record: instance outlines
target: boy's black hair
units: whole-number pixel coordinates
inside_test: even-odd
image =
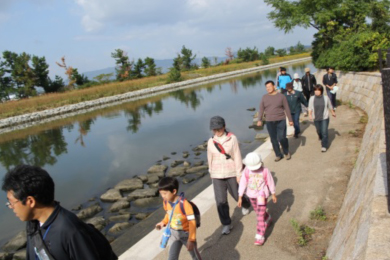
[[[174,190],[178,191],[179,187],[179,183],[177,179],[172,177],[165,177],[161,179],[158,184],[158,188],[159,192],[160,190],[173,192],[173,190]]]
[[[54,196],[55,186],[54,182],[50,175],[43,169],[37,166],[24,165],[20,165],[9,171],[4,177],[2,185],[2,190],[6,191],[12,191],[15,198],[19,200],[24,204],[25,204],[27,197],[30,196],[34,197],[37,202],[43,205],[47,206],[52,204],[54,200]]]
[[[268,80],[267,82],[266,80],[265,86],[270,83],[274,86],[275,85],[274,81],[270,80]]]

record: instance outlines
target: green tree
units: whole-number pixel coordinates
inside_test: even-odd
[[[110,82],[110,79],[113,75],[113,73],[103,74],[105,73],[103,73],[98,75],[93,78],[94,79],[100,84],[105,84]]]
[[[326,64],[317,62],[326,60],[332,65],[341,68],[338,63],[343,61],[339,57],[332,55],[333,59],[330,60],[323,56],[328,56],[335,52],[343,45],[346,49],[346,53],[353,54],[362,55],[358,60],[357,66],[360,70],[375,69],[377,65],[373,67],[367,67],[365,59],[366,51],[370,47],[375,47],[369,50],[371,58],[377,61],[378,57],[374,54],[378,48],[383,48],[390,47],[388,40],[381,42],[376,41],[379,39],[390,39],[390,0],[344,0],[316,1],[314,5],[312,1],[304,0],[289,1],[287,0],[264,0],[267,4],[272,6],[274,10],[267,15],[274,23],[276,27],[288,32],[292,31],[297,26],[306,28],[313,27],[318,31],[314,36],[312,57],[314,62],[317,67],[321,67]],[[369,46],[363,46],[352,41],[357,38],[361,39],[365,39],[370,42]],[[346,41],[353,45],[346,46]],[[366,38],[369,34],[372,38],[370,39]],[[348,61],[354,58],[348,56]],[[349,49],[354,49],[352,53]]]
[[[287,53],[286,49],[278,49],[275,51],[278,56],[281,57],[288,55],[287,54]]]
[[[123,50],[119,49],[115,49],[115,52],[111,53],[111,57],[115,59],[116,63],[116,71],[117,75],[116,76],[119,81],[127,80],[131,78],[131,72],[133,64],[133,62],[130,62],[128,55]]]
[[[210,61],[207,57],[203,57],[202,60],[202,65],[200,65],[204,68],[206,68],[210,67]]]
[[[276,55],[275,54],[275,48],[271,46],[270,46],[266,48],[264,52],[268,57]]]
[[[37,87],[41,87],[44,89],[48,88],[50,78],[49,77],[49,66],[46,62],[46,61],[45,57],[32,56],[32,69],[34,76],[35,83],[33,84]]]
[[[192,50],[188,49],[183,45],[181,52],[182,56],[181,55],[182,65],[184,70],[190,70],[192,66],[192,62],[196,57],[196,55],[192,55]]]
[[[260,58],[262,62],[262,65],[268,65],[270,63],[268,57],[265,53],[260,53]]]
[[[167,79],[167,83],[171,83],[181,81],[182,79],[180,70],[178,70],[174,67],[169,69],[171,70],[170,71]]]
[[[10,73],[11,71],[7,68],[6,63],[0,59],[0,102],[2,102],[8,100],[9,100],[9,96],[13,91],[13,87],[12,78],[10,77]]]
[[[61,90],[65,87],[65,84],[63,78],[57,75],[56,75],[54,80],[51,80],[49,77],[48,84],[44,87],[45,93],[57,92]]]
[[[257,47],[255,47],[252,49],[248,47],[246,49],[242,49],[240,48],[237,53],[237,58],[240,59],[245,62],[254,61],[259,59],[260,57],[260,55],[258,51]]]
[[[182,58],[179,53],[176,58],[173,59],[173,68],[174,68],[179,71],[182,69]]]
[[[290,47],[289,48],[289,54],[291,55],[297,53],[295,48],[296,47],[292,46]]]
[[[139,58],[137,62],[136,64],[135,62],[134,68],[132,72],[132,78],[142,78],[143,76],[143,74],[142,74],[145,67],[145,65],[143,61]]]
[[[144,61],[145,66],[144,71],[146,76],[156,76],[157,74],[156,65],[154,59],[149,57],[146,57]]]
[[[85,74],[81,74],[77,71],[79,70],[75,68],[73,68],[71,76],[72,76],[72,80],[74,80],[77,85],[80,86],[81,86],[90,82],[90,81],[87,76],[83,75]]]
[[[299,41],[295,47],[295,52],[297,53],[301,53],[305,52],[305,46]]]

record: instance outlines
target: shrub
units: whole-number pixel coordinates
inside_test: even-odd
[[[167,83],[169,83],[178,82],[182,80],[181,74],[180,71],[175,68],[171,68],[167,79]]]

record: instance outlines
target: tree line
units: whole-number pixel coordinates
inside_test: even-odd
[[[79,73],[78,69],[67,64],[65,57],[62,57],[60,61],[55,63],[64,70],[65,78],[56,74],[53,80],[49,76],[49,66],[46,61],[45,57],[41,57],[29,54],[24,52],[20,54],[9,51],[4,51],[0,57],[0,102],[8,101],[13,97],[19,99],[39,95],[37,88],[42,88],[45,93],[61,92],[74,89],[79,89],[107,83],[114,81],[123,81],[148,77],[155,76],[163,74],[162,68],[157,67],[153,58],[147,57],[143,60],[139,58],[137,61],[131,60],[127,53],[121,49],[116,49],[110,55],[115,61],[115,80],[112,81],[113,73],[101,74],[91,79],[83,74]],[[213,66],[219,66],[231,63],[237,63],[261,60],[263,64],[269,64],[268,58],[274,56],[283,56],[287,55],[287,50],[291,54],[301,53],[305,51],[305,47],[300,43],[287,49],[276,49],[268,46],[264,52],[259,52],[256,47],[252,48],[240,49],[235,54],[229,46],[225,52],[227,57],[225,61],[219,62],[217,57],[215,57]],[[167,78],[168,83],[182,80],[181,72],[186,71],[199,69],[199,65],[194,62],[196,55],[192,55],[192,50],[183,46],[181,50],[174,59]],[[201,67],[206,68],[210,67],[212,63],[208,57],[201,58]]]

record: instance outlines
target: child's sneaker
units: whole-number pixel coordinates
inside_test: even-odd
[[[234,227],[231,225],[224,225],[222,229],[222,233],[223,235],[227,235],[231,232],[229,231]]]
[[[250,211],[249,208],[246,208],[242,207],[242,215],[244,216],[248,215]]]
[[[262,246],[263,245],[265,241],[265,237],[257,234],[255,238],[255,240],[254,245],[258,246]]]

